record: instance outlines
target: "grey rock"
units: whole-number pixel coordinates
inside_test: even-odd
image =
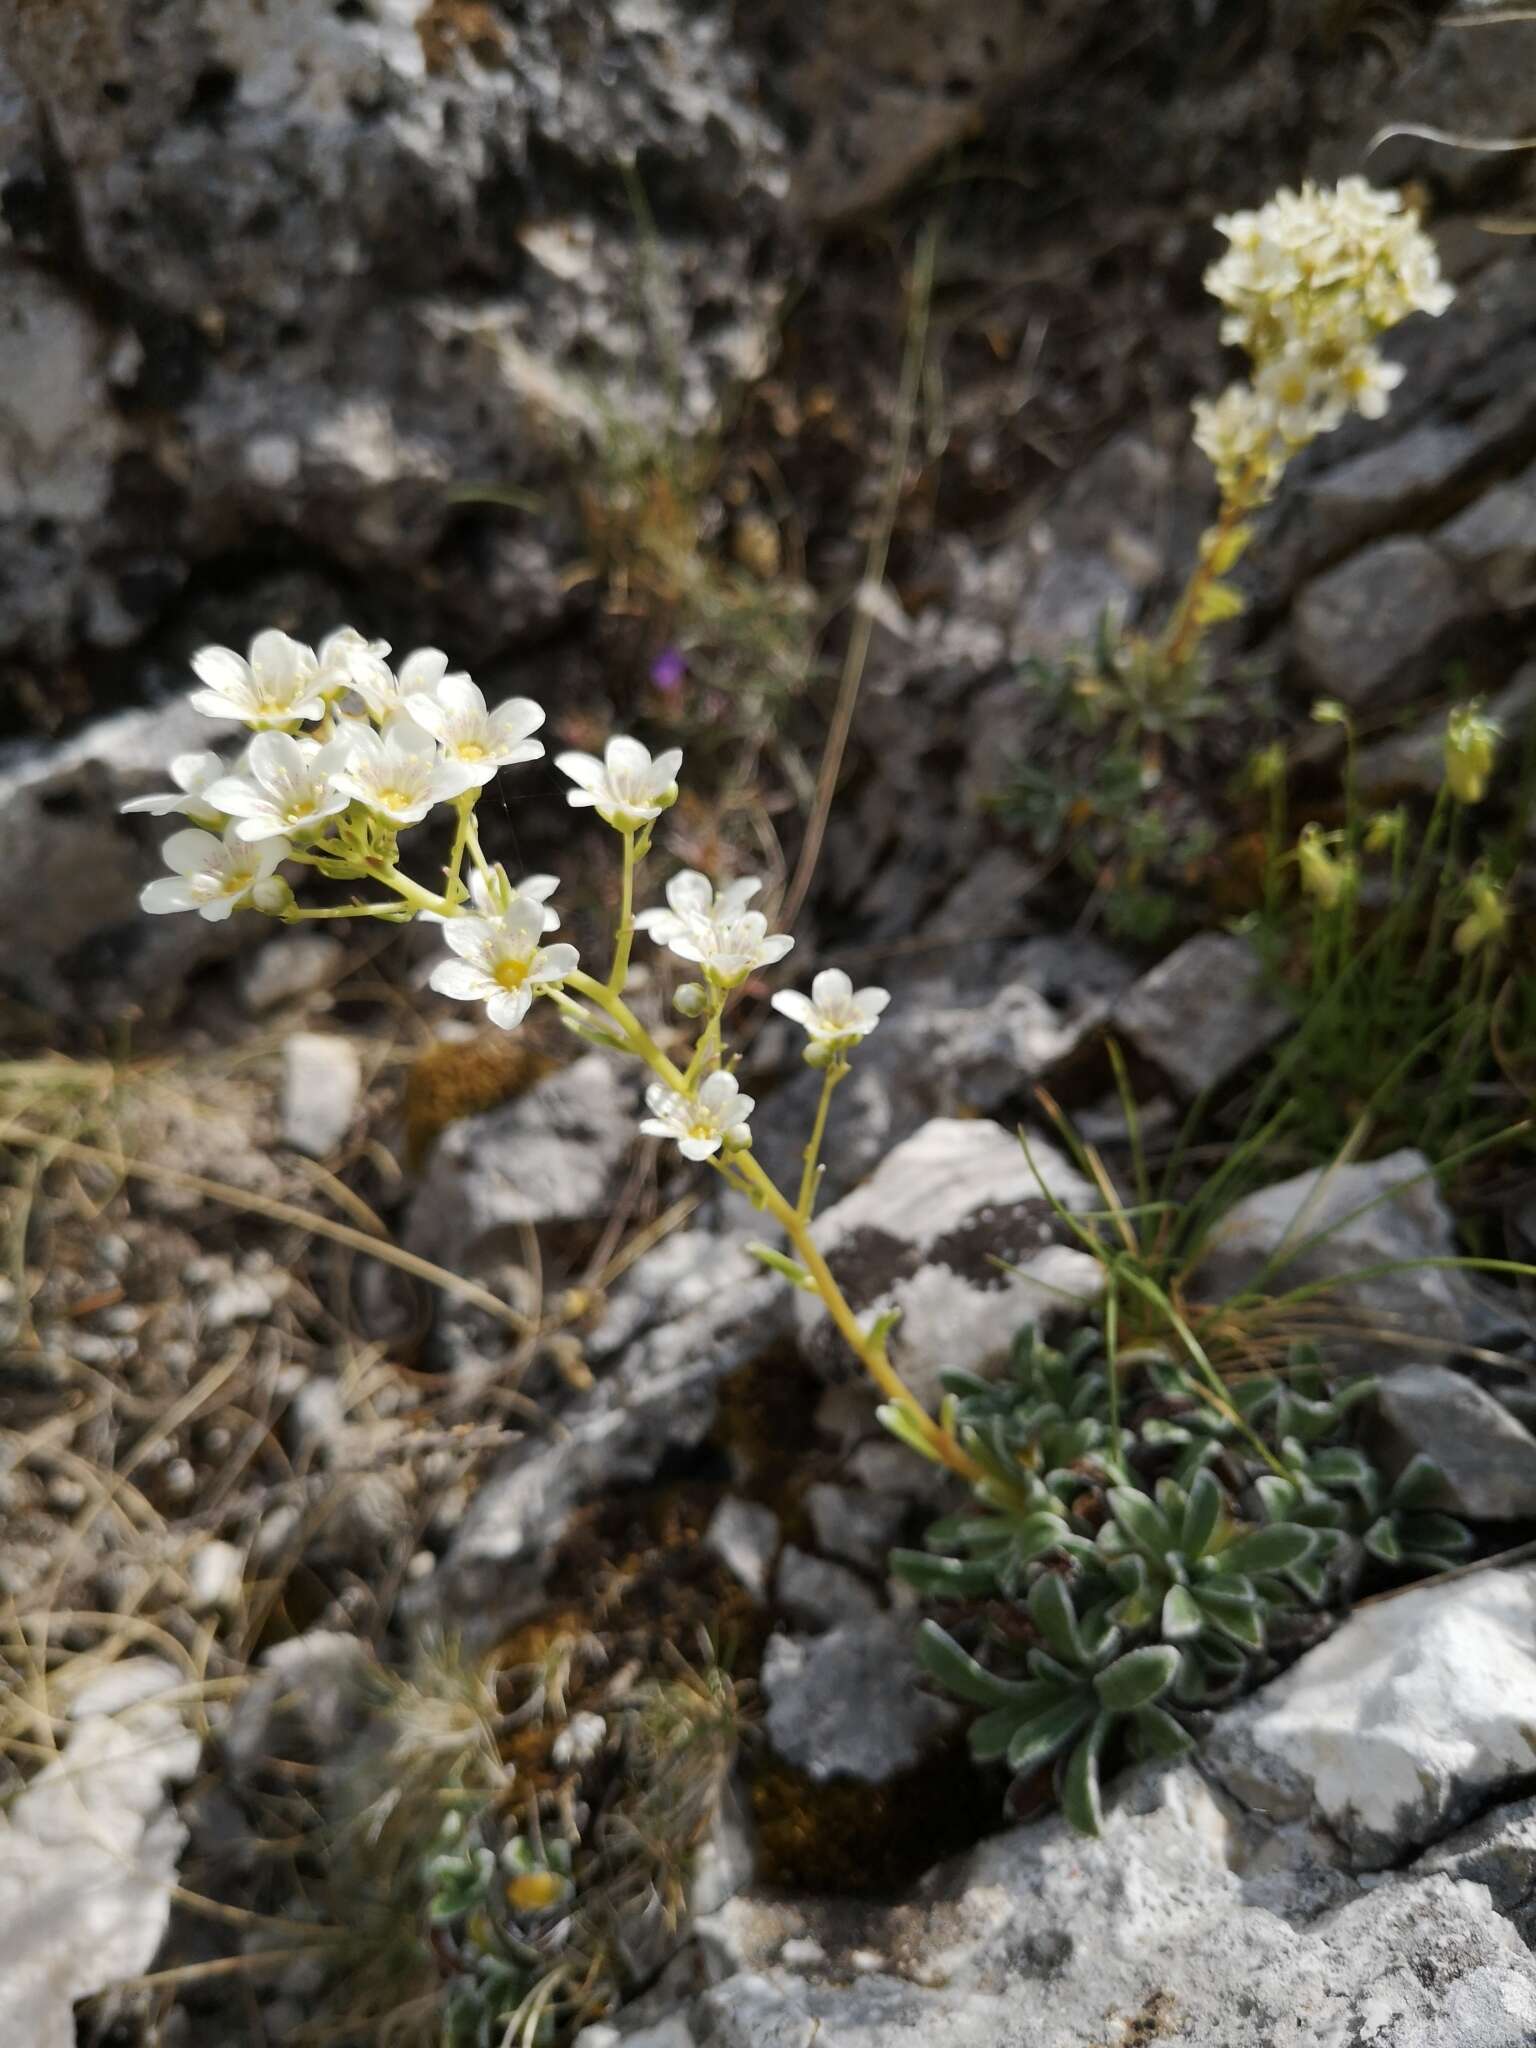
[[[633,1091],[612,1059],[593,1052],[535,1084],[533,1088],[498,1109],[454,1123],[441,1135],[408,1212],[405,1235],[409,1249],[462,1272],[514,1239],[518,1226],[585,1219],[604,1212],[634,1133]]]
[[[1536,1798],[1501,1807],[1430,1850],[1413,1865],[1414,1873],[1437,1874],[1486,1887],[1494,1908],[1509,1920],[1529,1948],[1536,1945]]]
[[[828,1555],[883,1574],[890,1549],[897,1543],[910,1506],[900,1495],[882,1495],[855,1488],[820,1482],[807,1489],[804,1502],[818,1547]]]
[[[7,874],[27,876],[27,887],[8,891],[0,953],[0,992],[53,1013],[105,1018],[135,1006],[165,1014],[182,992],[186,978],[197,966],[222,958],[270,930],[267,920],[247,913],[216,924],[194,915],[144,916],[137,903],[143,884],[165,872],[158,848],[183,819],[122,818],[119,807],[131,798],[169,788],[168,763],[174,754],[219,747],[232,730],[178,702],[158,709],[130,712],[98,721],[61,747],[20,749],[0,771],[0,858]]]
[[[1235,1204],[1213,1227],[1193,1281],[1202,1299],[1217,1303],[1254,1290],[1272,1296],[1326,1281],[1329,1317],[1358,1331],[1330,1339],[1330,1359],[1384,1371],[1472,1344],[1495,1344],[1519,1333],[1518,1319],[1456,1270],[1425,1266],[1354,1278],[1378,1266],[1454,1255],[1454,1225],[1426,1158],[1412,1149],[1403,1149],[1368,1164],[1319,1168],[1256,1191]]]
[[[333,1034],[295,1032],[284,1039],[280,1118],[281,1136],[286,1143],[312,1157],[324,1159],[335,1152],[352,1128],[362,1093],[362,1069],[358,1047],[349,1039]]]
[[[1245,1805],[1278,1819],[1320,1819],[1343,1845],[1356,1868],[1388,1867],[1529,1778],[1536,1741],[1536,1569],[1528,1567],[1415,1591],[1356,1611],[1330,1637],[1256,1695],[1220,1718],[1202,1753],[1202,1766]]]
[[[774,1559],[780,1544],[780,1519],[770,1507],[730,1496],[715,1509],[705,1530],[704,1543],[759,1602],[765,1600]]]
[[[312,1629],[264,1652],[260,1660],[261,1668],[236,1701],[224,1738],[224,1755],[237,1777],[258,1767],[265,1756],[294,1754],[297,1748],[329,1758],[356,1729],[365,1715],[370,1658],[367,1646],[357,1637],[336,1631]]]
[[[959,1724],[955,1706],[928,1693],[913,1647],[913,1622],[905,1615],[879,1614],[841,1625],[808,1641],[778,1633],[767,1644],[760,1675],[767,1735],[779,1757],[820,1783],[844,1777],[880,1785],[911,1767]]]
[[[723,6],[611,0],[573,20],[567,0],[534,0],[512,24],[448,7],[348,10],[305,0],[275,15],[237,0],[169,0],[146,25],[92,0],[58,23],[9,9],[6,50],[49,144],[5,134],[7,174],[68,178],[72,237],[27,266],[8,254],[0,439],[0,563],[11,591],[4,642],[55,659],[77,642],[120,646],[156,621],[197,561],[264,530],[375,575],[387,564],[419,603],[442,603],[481,646],[549,627],[572,609],[556,571],[580,548],[568,486],[571,445],[672,422],[686,435],[761,361],[784,285],[778,229],[788,152]],[[527,525],[496,523],[482,559],[455,544],[455,486],[484,482],[539,491],[549,509]],[[639,163],[654,204],[629,206],[619,166]]]
[[[1397,1470],[1418,1452],[1432,1456],[1444,1476],[1438,1505],[1454,1514],[1489,1520],[1523,1520],[1536,1516],[1536,1439],[1499,1401],[1464,1376],[1440,1366],[1404,1366],[1384,1380],[1378,1399],[1379,1416],[1377,1446],[1390,1470]]]
[[[847,1567],[810,1554],[786,1544],[780,1556],[775,1577],[775,1600],[788,1618],[797,1625],[819,1631],[854,1623],[881,1611],[881,1603],[870,1585]]]
[[[1091,1301],[1101,1285],[1098,1263],[1068,1242],[1047,1193],[1068,1209],[1096,1207],[1095,1191],[1047,1140],[1031,1140],[1032,1167],[1016,1134],[984,1120],[934,1119],[888,1155],[868,1182],[826,1212],[816,1225],[816,1240],[853,1308],[868,1321],[894,1307],[902,1313],[889,1341],[893,1362],[920,1401],[934,1400],[944,1369],[985,1370],[1000,1358],[1023,1322],[1059,1314],[1064,1293]],[[817,1300],[797,1292],[794,1304],[803,1349],[812,1364],[828,1378],[847,1378],[858,1368]]]
[[[713,1427],[719,1381],[784,1338],[788,1330],[790,1289],[743,1250],[743,1239],[700,1229],[677,1233],[641,1260],[616,1290],[609,1316],[589,1344],[589,1354],[607,1359],[599,1384],[560,1415],[560,1434],[517,1442],[484,1477],[431,1580],[409,1590],[404,1600],[411,1618],[426,1630],[452,1629],[470,1646],[488,1646],[537,1607],[548,1570],[573,1511],[584,1499],[652,1478],[669,1451],[692,1449]]]
[[[186,1729],[181,1710],[158,1697],[183,1684],[182,1672],[157,1658],[131,1657],[102,1673],[74,1700],[62,1755],[31,1779],[0,1819],[0,1987],[10,2032],[29,2048],[75,2048],[75,2004],[148,1970],[168,1926],[173,1885],[187,1833],[168,1794],[170,1786],[193,1775],[201,1752],[198,1737]]]
[[[1193,2048],[1525,2048],[1536,2025],[1536,1964],[1478,1883],[1417,1871],[1372,1884],[1280,1863],[1297,1845],[1237,1813],[1188,1768],[1133,1780],[1114,1804],[1102,1841],[1084,1842],[1057,1820],[1007,1833],[935,1874],[899,1905],[838,1912],[819,1901],[736,1899],[706,1925],[711,1953],[745,1952],[736,1972],[696,1997],[683,2011],[688,2048],[888,2048],[1101,2048],[1174,2040]],[[824,1954],[809,1980],[781,1963],[786,1943],[814,1943]]]
[[[1425,510],[1441,503],[1487,452],[1477,431],[1468,424],[1431,419],[1411,428],[1326,471],[1309,489],[1309,509],[1318,526],[1315,539],[1321,551],[1335,555],[1419,518]]]
[[[1113,1012],[1113,1028],[1159,1068],[1188,1100],[1231,1077],[1277,1038],[1292,1016],[1284,1002],[1266,985],[1259,960],[1245,939],[1222,933],[1203,933],[1186,941],[1122,995]]]
[[[1429,541],[1413,535],[1376,542],[1305,586],[1295,609],[1296,649],[1313,687],[1358,713],[1406,701],[1432,676],[1450,632],[1478,609],[1464,577]]]
[[[340,975],[346,960],[346,949],[338,939],[316,931],[295,931],[280,934],[264,943],[245,966],[240,977],[240,996],[248,1013],[257,1016],[317,994]]]
[[[1520,478],[1493,487],[1435,533],[1435,543],[1451,561],[1474,576],[1488,597],[1491,606],[1501,610],[1518,609],[1536,595],[1536,474],[1528,470]]]

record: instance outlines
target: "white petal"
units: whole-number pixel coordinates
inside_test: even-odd
[[[289,843],[285,837],[275,835],[260,842],[257,848],[258,856],[253,882],[266,879],[290,852]]]
[[[238,818],[234,827],[237,838],[242,841],[260,841],[270,836],[281,822],[269,806],[251,814]]]
[[[551,875],[535,874],[520,878],[514,885],[516,894],[538,902],[545,902],[560,887],[559,878]]]
[[[638,1127],[642,1134],[665,1140],[675,1139],[678,1133],[670,1124],[656,1117],[648,1117],[641,1120]]]
[[[760,943],[758,949],[758,964],[764,965],[772,964],[785,957],[795,944],[794,938],[788,934],[767,935]]]
[[[174,792],[151,795],[131,800],[119,807],[121,814],[144,814],[156,816],[172,815],[180,812],[186,799],[183,791],[178,790]]]
[[[522,742],[544,725],[546,718],[545,710],[530,698],[514,697],[499,704],[490,715],[490,727],[498,745]]]
[[[443,676],[432,694],[437,705],[462,716],[483,719],[486,713],[485,697],[467,674],[457,672]]]
[[[651,769],[652,787],[659,791],[668,787],[674,782],[683,759],[683,749],[675,748],[665,751],[654,759]]]
[[[209,646],[195,652],[190,663],[193,673],[213,692],[226,699],[232,695],[243,694],[250,684],[251,674],[247,662],[232,650],[219,646]]]
[[[424,756],[435,752],[436,740],[414,718],[407,709],[391,716],[384,728],[384,740],[392,751],[410,756]]]
[[[708,1076],[697,1090],[698,1103],[713,1115],[723,1111],[733,1104],[739,1092],[734,1076],[720,1069]]]
[[[543,950],[539,965],[540,980],[556,980],[563,979],[576,970],[579,963],[579,953],[575,947],[562,943]]]
[[[753,896],[759,892],[763,885],[760,879],[746,877],[730,883],[721,891],[717,900],[717,910],[724,918],[733,919],[741,915]]]
[[[554,766],[588,793],[594,791],[607,781],[603,763],[592,755],[582,752],[566,752],[557,757]],[[570,801],[577,802],[577,797],[571,796]],[[590,794],[585,801],[591,801]]]
[[[867,1015],[878,1017],[887,1007],[891,999],[890,991],[880,986],[870,986],[859,992],[857,999],[860,1010]]]
[[[644,745],[631,737],[618,735],[610,739],[605,747],[604,763],[609,773],[616,777],[633,778],[637,781],[647,776],[651,768],[651,757]]]
[[[816,1015],[812,1001],[802,994],[794,991],[782,991],[773,994],[770,999],[772,1007],[806,1029],[810,1028]]]
[[[167,876],[151,881],[142,889],[139,899],[141,909],[150,914],[162,914],[192,909],[197,906],[198,898],[191,881],[174,876]]]
[[[514,1029],[522,1022],[531,1006],[532,992],[526,986],[513,990],[498,989],[487,1001],[487,1012],[491,1022],[506,1030]]]
[[[279,732],[263,732],[251,741],[247,756],[247,764],[250,774],[269,789],[277,789],[305,776],[307,771],[307,752],[293,736]]]
[[[683,870],[671,878],[664,889],[667,901],[674,911],[683,916],[709,914],[713,901],[714,893],[712,885],[703,873],[693,870]]]
[[[181,754],[172,758],[170,765],[171,780],[179,790],[190,793],[200,793],[222,773],[223,764],[218,755],[209,750]]]
[[[832,968],[819,971],[812,981],[812,999],[818,1008],[840,1013],[852,998],[852,984],[847,974],[842,969]]]
[[[448,658],[445,652],[433,647],[424,647],[411,652],[399,665],[398,674],[399,689],[402,695],[420,691],[434,691],[447,669]]]
[[[709,1138],[693,1137],[685,1137],[678,1140],[680,1150],[685,1158],[696,1162],[705,1160],[720,1150],[721,1139],[718,1135]]]
[[[498,991],[498,986],[479,968],[462,959],[449,959],[437,962],[429,976],[429,986],[437,992],[454,999],[477,1001],[487,1000]]]
[[[184,829],[171,835],[161,849],[166,864],[176,873],[190,875],[208,872],[221,866],[223,847],[222,841],[206,831],[195,829]]]

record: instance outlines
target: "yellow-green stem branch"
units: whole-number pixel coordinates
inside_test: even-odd
[[[621,993],[627,980],[634,932],[633,912],[636,857],[634,830],[623,831],[621,895],[620,912],[612,965],[607,986],[615,993]]]
[[[848,1072],[848,1064],[839,1054],[834,1056],[826,1069],[811,1135],[803,1154],[804,1164],[796,1208],[797,1214],[808,1223],[811,1218],[819,1182],[819,1161],[833,1089]]]

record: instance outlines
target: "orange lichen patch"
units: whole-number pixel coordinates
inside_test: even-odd
[[[435,1137],[448,1125],[464,1117],[497,1107],[523,1093],[556,1066],[557,1060],[526,1035],[490,1031],[463,1042],[443,1041],[428,1048],[412,1064],[406,1081],[404,1103],[408,1164],[417,1166]]]
[[[508,55],[507,31],[493,8],[481,0],[432,0],[417,18],[416,28],[429,74],[438,75],[451,70],[461,52],[486,67],[505,65]]]
[[[881,1786],[845,1779],[822,1784],[774,1759],[755,1771],[750,1791],[758,1839],[758,1881],[771,1886],[827,1894],[886,1897],[897,1894],[937,1861],[968,1847],[1003,1821],[997,1785],[976,1770],[961,1739]]]

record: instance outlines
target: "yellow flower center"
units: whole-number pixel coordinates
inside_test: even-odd
[[[380,807],[386,809],[400,809],[409,808],[415,800],[413,794],[397,786],[382,788],[377,793],[377,802]]]
[[[466,740],[457,743],[454,748],[454,752],[458,758],[467,761],[478,761],[486,758],[486,748],[476,740]]]
[[[502,987],[512,991],[520,987],[526,981],[532,962],[507,956],[496,963],[492,978]]]

